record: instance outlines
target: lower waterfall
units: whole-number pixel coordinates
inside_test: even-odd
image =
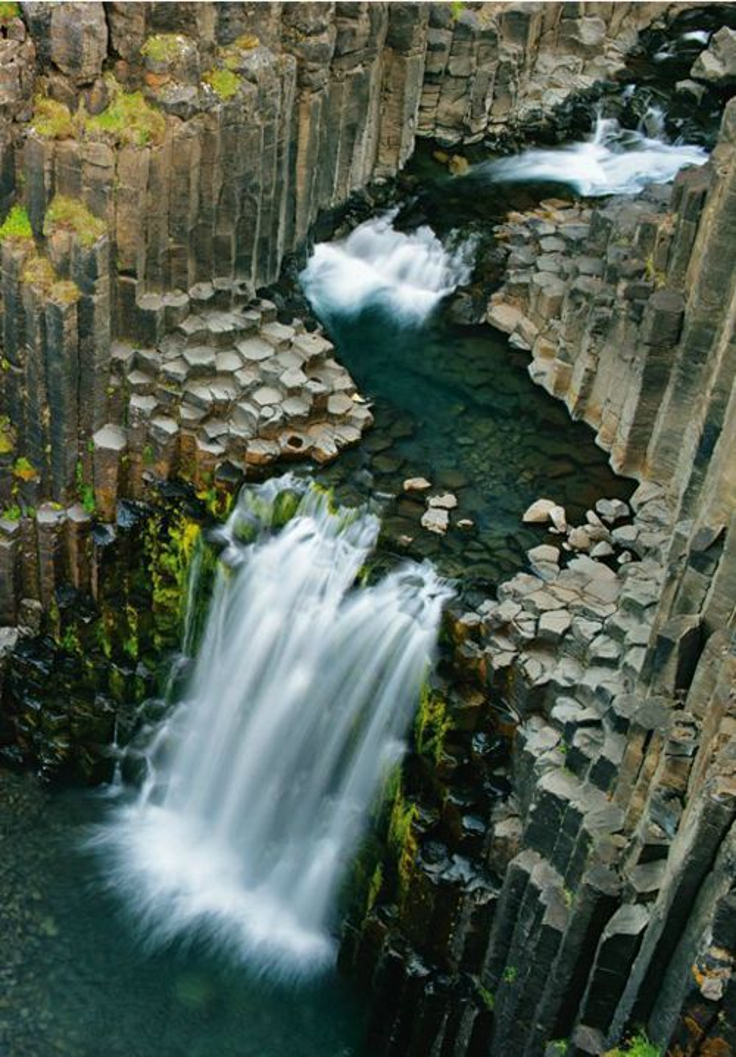
[[[206,623],[187,691],[157,734],[149,750],[149,776],[136,801],[122,806],[97,840],[111,856],[113,881],[129,897],[148,943],[164,943],[183,933],[235,947],[258,970],[294,975],[319,969],[335,958],[330,932],[339,888],[387,769],[400,758],[404,738],[433,654],[442,607],[450,592],[429,564],[404,566],[373,586],[354,588],[355,581],[378,537],[379,518],[364,510],[335,510],[328,495],[289,476],[244,489],[221,534],[224,545]]]

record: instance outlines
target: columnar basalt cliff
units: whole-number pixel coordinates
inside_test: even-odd
[[[316,220],[374,182],[390,182],[424,136],[445,148],[565,134],[568,102],[615,76],[641,29],[690,5],[646,3],[260,3],[29,3],[0,5],[0,170],[2,337],[0,386],[0,737],[27,761],[98,780],[105,747],[130,721],[129,704],[150,681],[146,650],[170,644],[187,567],[205,508],[222,513],[228,484],[294,458],[326,462],[360,439],[373,420],[326,335],[278,312],[259,290],[279,277],[284,259],[306,248]],[[736,1051],[736,712],[733,638],[736,589],[736,370],[733,248],[736,231],[736,103],[730,103],[710,162],[634,198],[594,206],[553,199],[507,218],[495,233],[508,250],[503,286],[492,296],[486,320],[530,354],[530,376],[593,428],[616,469],[640,481],[630,506],[604,501],[576,527],[549,501],[529,517],[552,522],[556,535],[530,552],[530,565],[474,611],[448,617],[450,660],[421,703],[412,753],[388,807],[385,861],[375,863],[365,901],[346,929],[341,964],[378,993],[374,1052],[418,1056],[603,1054],[640,1027],[666,1052],[679,1057],[724,1057]],[[63,663],[43,678],[22,643],[43,628],[88,669],[83,703],[75,702]],[[158,510],[152,530],[140,527],[142,499],[155,504],[164,481],[193,485],[202,505],[195,518]],[[118,594],[108,589],[115,521],[147,553]],[[702,82],[729,85],[729,35],[701,63]],[[92,598],[98,614],[69,623],[63,612],[70,590]]]
[[[707,168],[682,172],[673,186],[595,208],[547,199],[532,213],[512,215],[498,233],[509,247],[506,284],[491,298],[488,320],[531,354],[530,375],[594,427],[616,466],[642,480],[630,504],[602,501],[581,526],[566,526],[563,509],[544,499],[527,513],[531,521],[552,520],[560,545],[545,543],[529,551],[531,568],[501,586],[498,599],[460,617],[453,629],[457,672],[476,672],[467,699],[448,703],[433,777],[411,772],[399,806],[405,825],[394,886],[385,883],[357,935],[350,932],[344,958],[378,987],[383,997],[376,1035],[391,1053],[543,1053],[548,1040],[565,1040],[567,1054],[601,1054],[642,1025],[672,1055],[734,1052],[734,876],[736,669],[734,650],[734,447],[736,443],[733,266],[736,103],[725,111],[718,145]],[[498,763],[492,711],[500,703],[519,721],[513,748],[513,798],[494,810],[493,776]],[[492,712],[467,707],[475,692],[487,696]]]

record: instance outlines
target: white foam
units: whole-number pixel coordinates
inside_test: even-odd
[[[659,129],[656,138],[643,131],[624,130],[615,119],[599,118],[592,139],[556,149],[532,149],[513,156],[482,163],[471,171],[495,183],[556,182],[569,185],[582,196],[634,195],[651,183],[668,183],[685,165],[703,165],[708,159],[708,151],[698,146],[666,143],[661,137],[661,117],[653,111],[644,119]]]
[[[429,226],[423,226],[410,233],[394,230],[395,210],[359,225],[345,239],[317,244],[300,278],[305,292],[315,310],[321,314],[335,312],[345,315],[356,315],[368,307],[380,305],[406,322],[422,322],[444,297],[469,280],[472,272],[474,244],[468,240],[453,249],[446,249]]]

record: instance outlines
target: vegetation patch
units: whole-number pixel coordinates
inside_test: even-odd
[[[0,227],[0,242],[9,241],[32,240],[33,234],[27,211],[23,206],[18,204],[12,207],[12,208]]]
[[[9,454],[14,449],[14,438],[12,428],[7,417],[3,416],[0,420],[0,456]]]
[[[223,100],[229,100],[235,96],[241,84],[241,78],[230,69],[218,69],[211,70],[204,74],[203,81]]]
[[[15,462],[13,468],[13,476],[20,480],[27,482],[35,480],[39,477],[36,470],[26,457],[19,457]]]
[[[413,866],[418,850],[417,840],[412,828],[417,815],[417,805],[406,799],[399,783],[392,807],[388,832],[388,843],[396,864],[400,896],[403,900],[408,890]]]
[[[36,254],[25,261],[21,277],[23,282],[47,293],[57,280],[57,275],[50,261],[46,257]]]
[[[0,25],[6,25],[15,18],[20,17],[20,8],[18,3],[14,2],[6,2],[3,0],[0,4]]]
[[[34,112],[31,124],[35,132],[43,138],[59,140],[74,137],[74,125],[71,113],[65,105],[51,98],[39,95],[34,99]]]
[[[242,50],[252,50],[260,45],[260,41],[257,35],[251,34],[242,34],[234,42],[237,47]]]
[[[113,79],[108,79],[108,86],[112,93],[112,98],[107,108],[98,115],[91,116],[87,115],[85,119],[85,129],[90,136],[109,140],[116,145],[130,145],[138,147],[160,144],[165,137],[166,125],[164,115],[149,105],[140,91],[128,93]]]
[[[479,984],[476,986],[477,993],[483,1006],[488,1012],[493,1012],[495,1005],[495,997],[493,993],[486,988]]]
[[[49,293],[51,299],[60,304],[66,305],[76,303],[81,298],[81,292],[77,286],[73,281],[61,280],[53,285]]]
[[[630,1039],[626,1045],[614,1049],[607,1052],[603,1057],[662,1057],[662,1052],[660,1048],[652,1043],[644,1032],[640,1032]]]
[[[51,202],[46,213],[44,224],[44,235],[48,236],[59,230],[65,230],[73,232],[78,238],[81,245],[90,246],[99,240],[106,232],[105,222],[92,214],[80,200],[66,196],[57,195]]]
[[[172,63],[178,60],[184,52],[189,42],[184,35],[165,33],[151,36],[144,43],[141,49],[141,54],[155,62],[162,63]]]
[[[443,698],[425,683],[422,688],[414,731],[417,750],[420,754],[430,756],[436,764],[441,756],[443,750],[445,738],[452,725],[447,706]]]

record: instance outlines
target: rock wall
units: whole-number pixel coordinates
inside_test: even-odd
[[[531,569],[501,586],[497,599],[455,620],[453,634],[456,671],[475,675],[476,709],[449,702],[432,778],[410,764],[400,806],[405,825],[397,848],[389,825],[388,873],[358,930],[348,929],[343,958],[380,996],[375,1038],[387,1053],[599,1055],[642,1028],[667,1055],[730,1054],[736,1045],[736,946],[731,915],[734,904],[736,653],[734,649],[735,444],[733,252],[736,101],[725,110],[719,144],[707,168],[682,172],[673,186],[595,208],[548,200],[529,214],[511,216],[498,234],[508,243],[507,282],[491,300],[488,319],[531,353],[530,375],[594,427],[617,467],[643,480],[630,504],[601,502],[581,526],[571,527],[551,500],[529,510],[529,520],[554,521],[549,541],[529,551]],[[498,728],[498,713],[516,717],[510,799],[498,800],[498,755],[485,750]]]
[[[355,401],[352,383],[331,358],[329,343],[274,324],[272,308],[255,301],[254,290],[277,277],[285,254],[304,243],[320,211],[342,204],[370,180],[391,178],[410,156],[418,134],[451,143],[513,133],[573,94],[618,70],[640,27],[680,6],[665,4],[412,4],[394,3],[204,4],[31,3],[5,6],[0,22],[0,206],[7,219],[2,227],[0,421],[0,540],[6,577],[0,619],[12,624],[22,598],[42,595],[15,565],[23,551],[40,547],[39,516],[77,524],[81,511],[111,520],[117,496],[143,497],[153,479],[178,473],[207,488],[221,465],[252,466],[295,457],[333,458],[341,448],[358,440],[371,415]]]

